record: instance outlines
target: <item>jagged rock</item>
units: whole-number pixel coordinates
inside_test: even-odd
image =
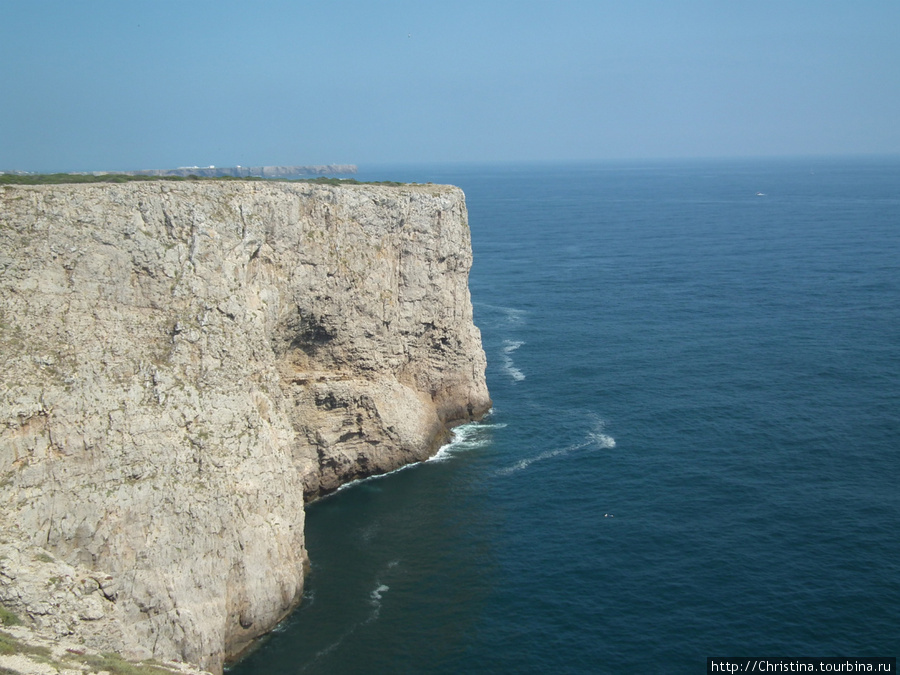
[[[357,477],[383,472],[428,456],[446,439],[451,424],[480,417],[490,406],[484,378],[485,361],[467,287],[471,251],[463,193],[447,186],[332,186],[256,182],[144,183],[0,187],[0,539],[0,601],[39,628],[135,659],[154,658],[192,662],[213,672],[291,610],[301,598],[304,562],[303,503]]]

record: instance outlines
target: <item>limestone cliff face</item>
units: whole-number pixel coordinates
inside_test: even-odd
[[[138,658],[182,659],[218,671],[224,660],[281,619],[301,598],[304,559],[303,502],[349,481],[428,457],[448,435],[449,425],[481,416],[490,405],[484,379],[485,361],[467,287],[471,251],[463,193],[447,186],[334,186],[248,182],[163,182],[149,183],[0,187],[0,601],[43,630],[82,638],[88,645]]]

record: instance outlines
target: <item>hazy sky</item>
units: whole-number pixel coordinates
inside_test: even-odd
[[[553,160],[900,153],[900,0],[577,0],[527,1],[377,0],[251,1],[80,1],[0,0],[0,169],[51,170],[135,169],[201,165]]]

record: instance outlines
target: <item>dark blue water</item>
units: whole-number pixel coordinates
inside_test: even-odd
[[[233,669],[233,675],[315,673],[703,673],[707,656],[897,656],[900,646],[900,158],[563,166],[394,167],[361,174],[361,178],[451,182],[466,189],[475,258],[470,288],[488,359],[488,383],[496,407],[485,423],[461,428],[458,441],[437,460],[356,485],[309,507],[306,532],[312,564],[304,604],[261,648]]]

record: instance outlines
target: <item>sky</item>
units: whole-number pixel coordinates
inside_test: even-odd
[[[547,1],[249,0],[139,0],[91,1],[0,0],[0,170],[73,171],[278,164],[587,161],[668,158],[900,154],[900,2],[896,0],[558,0]]]

